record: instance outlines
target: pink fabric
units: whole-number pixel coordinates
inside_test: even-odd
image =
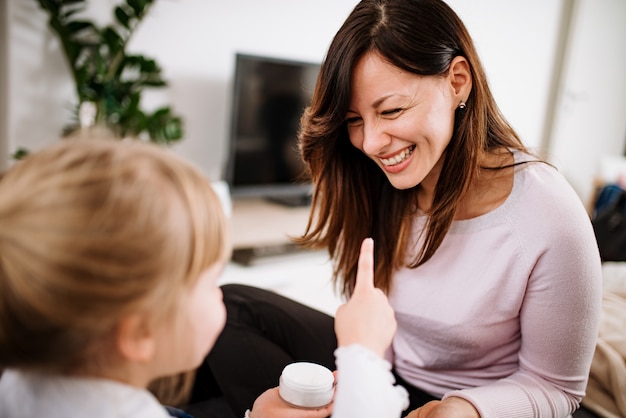
[[[473,219],[455,222],[433,258],[417,269],[402,269],[395,276],[390,298],[398,319],[399,328],[389,356],[397,372],[410,383],[437,396],[460,396],[472,402],[484,417],[566,417],[575,410],[584,394],[598,331],[601,302],[601,265],[590,220],[580,199],[559,172],[547,164],[530,162],[517,167],[512,192],[504,204],[492,212]],[[416,237],[424,221],[421,217],[416,220]]]

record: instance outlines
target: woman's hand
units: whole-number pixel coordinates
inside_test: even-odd
[[[363,345],[378,354],[382,357],[389,346],[395,333],[397,326],[394,313],[385,294],[374,286],[374,258],[373,254],[374,244],[372,238],[366,238],[362,244],[359,259],[355,287],[349,302],[339,307],[335,316],[335,329],[339,346],[345,346],[356,343]]]
[[[332,403],[324,407],[315,409],[300,409],[289,405],[284,401],[280,397],[277,387],[268,390],[261,394],[256,400],[250,413],[250,418],[325,418],[330,416],[332,412]]]
[[[405,418],[480,418],[480,415],[471,403],[461,398],[455,397],[450,397],[443,401],[432,401],[417,409],[410,412]]]

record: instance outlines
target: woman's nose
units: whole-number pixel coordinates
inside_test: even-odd
[[[381,126],[377,123],[372,123],[364,125],[363,138],[363,151],[369,155],[378,155],[383,154],[385,150],[391,142],[391,136],[383,130]]]

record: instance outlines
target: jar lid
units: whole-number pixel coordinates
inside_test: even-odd
[[[334,377],[332,372],[325,367],[318,364],[307,362],[297,362],[287,365],[284,369],[280,378],[279,391],[280,396],[288,403],[298,407],[313,408],[321,407],[327,405],[332,400],[334,393]]]

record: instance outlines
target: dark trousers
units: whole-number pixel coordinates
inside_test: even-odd
[[[334,354],[337,344],[334,328],[334,318],[321,312],[267,290],[243,285],[224,285],[222,289],[227,310],[227,320],[225,328],[205,362],[198,371],[192,400],[197,402],[210,397],[223,395],[237,416],[243,416],[246,409],[251,408],[256,398],[266,390],[277,386],[281,372],[286,365],[296,361],[309,361],[323,365],[332,370],[336,370]],[[411,395],[413,408],[435,398],[407,385]]]
[[[196,386],[204,385],[214,394],[217,386],[238,417],[243,415],[246,409],[251,408],[256,398],[267,389],[278,386],[280,374],[285,366],[296,361],[309,361],[323,365],[335,371],[334,354],[337,344],[334,332],[334,319],[330,316],[272,292],[258,288],[241,285],[224,285],[222,289],[227,310],[227,319],[226,326],[198,374]],[[193,394],[196,398],[202,392],[202,388],[196,387]]]

